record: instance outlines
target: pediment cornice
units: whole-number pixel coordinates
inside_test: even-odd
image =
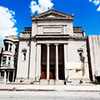
[[[72,15],[67,14],[57,11],[53,9],[50,10],[45,12],[37,15],[35,16],[31,16],[32,21],[37,20],[44,20],[48,19],[46,20],[50,19],[48,20],[52,19],[50,20],[54,19],[57,20],[55,19],[59,20],[57,19],[64,20],[62,19],[67,20],[73,20],[74,18],[74,16]]]

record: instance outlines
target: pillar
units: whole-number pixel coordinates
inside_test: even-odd
[[[65,72],[65,79],[69,77],[69,71],[67,67],[68,55],[68,44],[64,44],[64,60]]]
[[[37,61],[36,68],[37,66],[36,71],[36,80],[39,81],[40,80],[41,72],[41,44],[37,44]]]
[[[10,67],[14,68],[14,57],[11,57],[10,62]]]
[[[1,70],[0,72],[0,78],[1,76]]]
[[[8,51],[10,51],[10,43],[8,43]]]
[[[59,76],[58,69],[59,71],[58,66],[58,44],[54,44],[56,45],[56,80],[59,80]]]
[[[8,83],[9,81],[9,76],[10,72],[8,70]]]
[[[50,67],[50,44],[47,44],[47,80],[49,80]]]
[[[13,71],[12,83],[13,82],[14,82],[15,75],[15,71]]]
[[[8,57],[10,56],[6,56],[6,66],[8,66]]]
[[[4,83],[6,83],[6,71],[4,71]]]

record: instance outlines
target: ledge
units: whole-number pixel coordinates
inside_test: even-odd
[[[15,68],[8,67],[6,66],[7,67],[0,66],[0,70],[15,70]]]
[[[87,38],[88,37],[84,37],[80,36],[81,37],[77,36],[69,36],[69,34],[38,34],[38,35],[31,37],[20,37],[20,40],[29,40],[30,39],[39,40],[37,39],[41,40],[45,40],[50,39],[48,40],[52,39],[50,40],[57,39],[55,40],[59,39],[57,40],[61,39],[66,40],[72,39],[70,40],[86,40]]]

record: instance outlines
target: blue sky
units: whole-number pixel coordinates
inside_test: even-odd
[[[86,31],[86,35],[99,35],[100,33],[100,9],[99,11],[100,0],[90,0],[92,2],[89,2],[89,0],[52,0],[53,1],[49,1],[54,5],[54,8],[55,10],[60,11],[65,13],[70,14],[74,13],[74,26],[82,26]],[[8,9],[12,15],[9,17],[13,16],[12,20],[13,20],[11,24],[11,28],[13,28],[13,31],[10,32],[15,32],[14,34],[18,33],[17,34],[19,35],[21,29],[22,30],[24,31],[24,27],[31,27],[31,17],[32,11],[30,7],[29,7],[32,1],[32,0],[5,0],[0,0],[0,7],[8,8]],[[3,37],[2,36],[3,33],[5,37],[5,31],[3,32],[4,31],[0,32],[0,37],[1,35],[0,42]],[[2,27],[2,24],[1,23],[3,23],[4,18],[0,17],[0,18],[2,22],[1,21],[0,23]],[[34,1],[36,1],[36,5],[39,5],[38,0],[33,0]],[[8,31],[6,33],[6,35],[10,35],[10,33],[7,33]],[[10,22],[6,23],[6,22],[8,21],[4,20],[7,21],[5,22],[6,24],[5,25],[9,23]],[[49,6],[49,5],[45,3],[45,4]],[[4,26],[2,29],[4,30]],[[9,25],[10,26],[9,24],[7,27],[7,29]],[[3,11],[2,8],[1,11]],[[12,11],[12,12],[10,11],[11,9]],[[41,0],[44,1],[46,0]],[[98,8],[98,12],[97,10]],[[1,14],[0,16],[2,16]],[[99,2],[96,2],[97,1]]]

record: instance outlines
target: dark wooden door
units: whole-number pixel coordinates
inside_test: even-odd
[[[46,79],[46,65],[42,65],[41,73],[41,77],[42,79]]]
[[[53,72],[50,72],[50,79],[53,79]]]
[[[52,65],[50,67],[50,79],[55,79],[55,67],[56,66]]]
[[[46,73],[42,71],[41,75],[42,73],[42,79],[46,79]]]

